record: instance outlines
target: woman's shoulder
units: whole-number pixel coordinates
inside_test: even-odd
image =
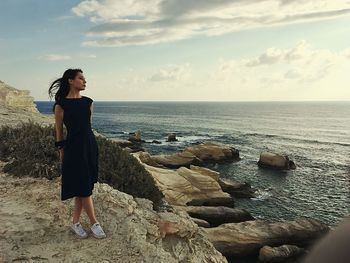
[[[94,102],[93,101],[93,99],[87,96],[81,96],[90,103]]]

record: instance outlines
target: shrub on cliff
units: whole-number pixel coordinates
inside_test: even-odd
[[[31,121],[22,123],[16,127],[4,126],[0,127],[0,159],[8,163],[4,167],[4,172],[18,176],[46,177],[48,179],[52,179],[61,175],[61,165],[59,159],[59,154],[53,145],[55,140],[55,130],[53,125],[44,127],[37,123]],[[103,137],[96,136],[99,150],[99,182],[106,183],[119,190],[135,196],[149,199],[153,201],[156,208],[159,205],[163,195],[155,185],[154,180],[136,159],[114,142]],[[63,133],[66,134],[65,128]]]

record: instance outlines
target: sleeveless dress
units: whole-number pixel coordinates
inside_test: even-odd
[[[85,95],[80,98],[62,98],[54,104],[58,104],[63,108],[64,112],[63,122],[67,130],[67,136],[65,140],[65,144],[63,150],[64,153],[61,165],[61,201],[77,196],[80,197],[86,197],[92,195],[93,188],[98,178],[98,157],[99,151],[95,136],[91,128],[91,123],[90,119],[91,113],[90,107],[93,100]]]

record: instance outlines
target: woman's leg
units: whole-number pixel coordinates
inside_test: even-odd
[[[81,197],[74,197],[75,201],[73,202],[75,202],[73,215],[73,224],[77,223],[78,221],[79,223],[80,214],[81,216],[82,206],[82,201]]]
[[[91,195],[87,197],[81,197],[82,201],[82,205],[88,216],[90,220],[91,224],[93,224],[97,222],[94,211],[93,200],[92,202],[92,197]]]

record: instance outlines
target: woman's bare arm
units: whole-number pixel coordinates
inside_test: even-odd
[[[54,113],[55,117],[55,123],[56,137],[56,141],[60,141],[63,140],[63,121],[64,111],[60,105],[57,105],[56,104]],[[60,151],[60,156],[62,162],[63,155],[62,157],[63,149],[62,147],[59,151]]]

